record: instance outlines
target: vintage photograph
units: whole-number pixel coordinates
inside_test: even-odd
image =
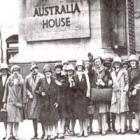
[[[138,140],[140,137],[140,0],[4,0],[0,0],[0,140],[104,140],[133,139]]]

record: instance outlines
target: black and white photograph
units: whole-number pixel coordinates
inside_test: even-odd
[[[0,140],[116,140],[121,139],[134,140],[139,140],[140,136],[140,0],[0,0]]]

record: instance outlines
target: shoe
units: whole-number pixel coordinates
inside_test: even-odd
[[[118,135],[121,134],[121,131],[116,131],[117,136]]]
[[[135,134],[139,133],[139,130],[136,130],[131,132],[133,133],[131,134]]]
[[[58,135],[58,139],[64,139],[65,138],[64,133],[63,135],[62,133]]]
[[[6,136],[1,139],[5,140],[7,136]]]
[[[32,139],[31,137],[31,140],[38,139],[38,135],[36,133]]]
[[[85,132],[82,132],[77,135],[78,137],[82,137],[84,133]]]
[[[104,136],[108,133],[106,131],[102,131],[102,136]]]
[[[45,134],[43,133],[40,139],[42,139],[43,140],[45,136]]]
[[[13,138],[15,138],[15,140],[19,140],[19,137],[17,136]]]
[[[84,137],[88,137],[88,135],[89,137],[88,132],[84,132]]]
[[[126,131],[121,131],[121,134],[124,135],[126,134]]]

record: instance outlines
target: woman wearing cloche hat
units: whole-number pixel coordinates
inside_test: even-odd
[[[75,94],[74,98],[75,97],[74,109],[74,113],[77,120],[78,118],[80,125],[80,131],[79,136],[83,136],[83,133],[85,137],[88,136],[87,128],[88,122],[88,114],[87,109],[89,101],[90,93],[90,89],[89,78],[87,73],[85,73],[84,68],[85,70],[84,65],[82,60],[78,60],[76,63],[76,67],[75,84],[76,86],[75,87],[76,89]]]
[[[19,139],[18,136],[18,132],[19,122],[22,122],[24,118],[22,117],[24,117],[23,113],[23,109],[24,103],[26,103],[25,97],[27,96],[25,94],[24,81],[21,74],[20,73],[20,67],[17,65],[13,65],[11,68],[12,75],[11,73],[11,75],[8,79],[6,83],[4,97],[3,96],[3,101],[6,105],[7,115],[7,140],[9,139],[12,133],[13,136],[11,138],[14,137],[16,140]]]
[[[129,85],[130,85],[129,89],[130,93],[129,91],[130,94],[129,99],[129,105],[130,113],[136,112],[135,113],[136,128],[135,133],[138,133],[136,132],[140,133],[140,114],[139,116],[140,112],[140,92],[139,88],[140,74],[139,64],[138,57],[135,55],[131,55],[129,58],[129,63],[130,67],[128,71],[129,75]]]
[[[128,73],[127,70],[124,69],[120,66],[122,66],[122,62],[120,57],[119,56],[115,56],[113,62],[113,66],[114,68],[111,74],[112,79],[113,83],[113,90],[111,104],[111,113],[114,113],[116,117],[116,125],[115,127],[118,135],[120,133],[125,134],[126,114],[129,110],[128,105],[128,95],[127,95],[129,87]]]
[[[55,139],[56,136],[55,127],[57,123],[59,118],[58,113],[58,102],[59,104],[58,97],[58,86],[56,85],[54,77],[52,77],[52,70],[50,64],[45,64],[43,68],[44,76],[44,78],[39,80],[38,84],[37,84],[35,92],[39,94],[40,95],[42,99],[42,103],[40,115],[40,120],[44,127],[45,131],[45,133],[44,140],[53,139]]]

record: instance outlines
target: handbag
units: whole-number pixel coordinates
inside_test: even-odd
[[[0,112],[0,122],[7,122],[7,111],[5,109],[1,109]]]
[[[97,88],[91,88],[91,100],[94,101],[111,101],[112,95],[112,91],[114,91],[110,88],[105,88],[101,89]]]

